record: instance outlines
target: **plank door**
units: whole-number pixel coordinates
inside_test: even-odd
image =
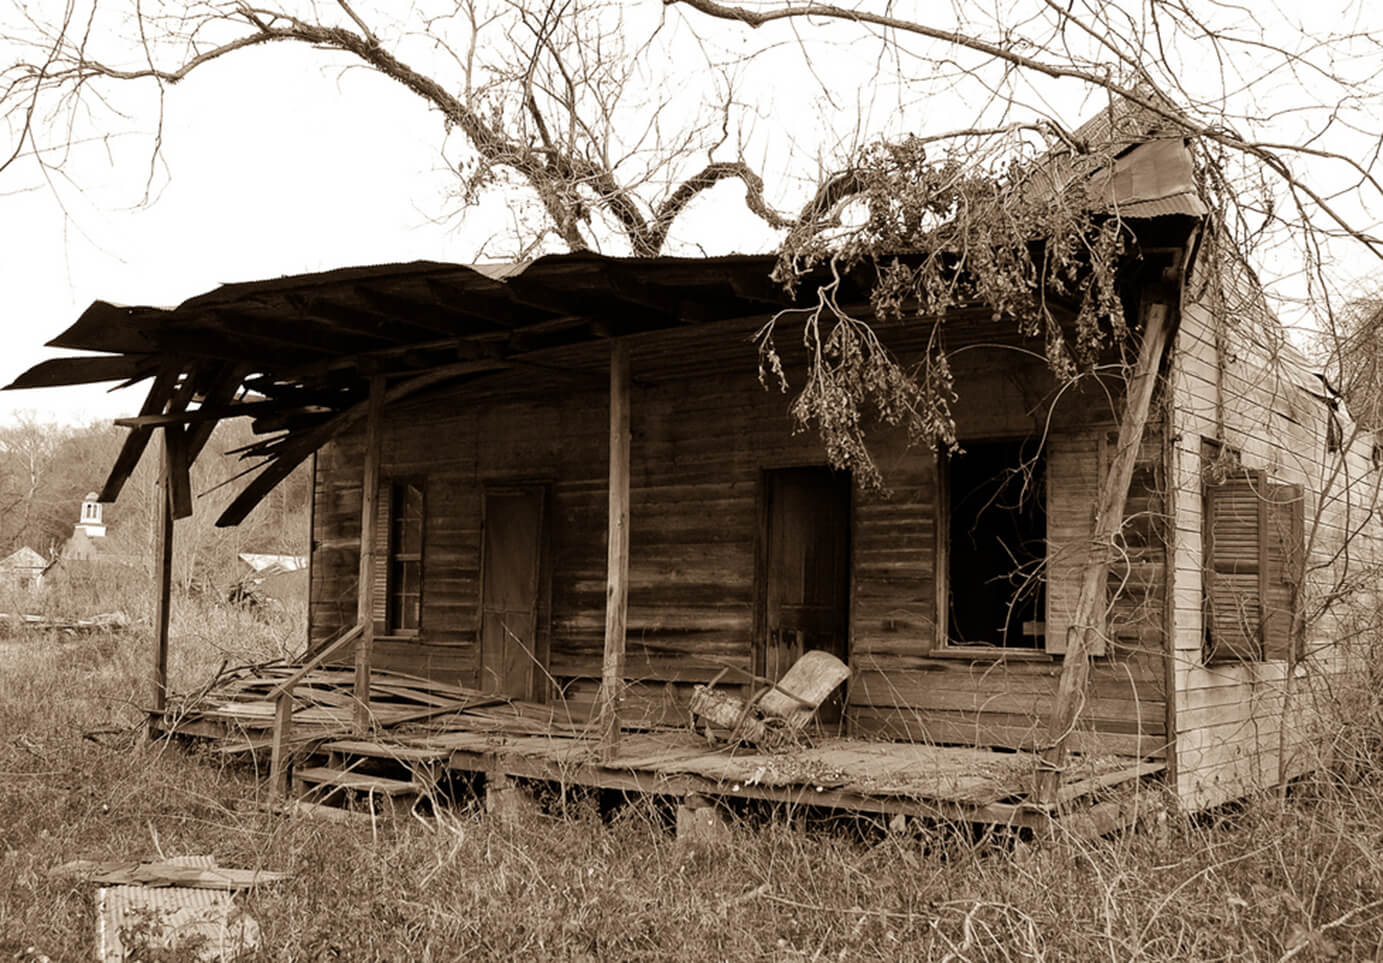
[[[484,492],[480,643],[481,657],[480,688],[512,698],[530,699],[538,697],[539,666],[546,661],[545,646],[540,645],[539,611],[544,535],[545,489],[539,486],[515,488],[490,488]]]
[[[770,679],[780,679],[805,651],[821,648],[848,663],[849,576],[850,570],[850,475],[823,467],[769,470],[764,473],[764,532],[763,575],[761,584],[762,630],[756,644],[755,673]],[[842,715],[842,693],[838,691],[821,704],[817,717],[824,723],[838,723]]]

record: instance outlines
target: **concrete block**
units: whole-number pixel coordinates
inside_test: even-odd
[[[492,776],[487,778],[485,786],[485,809],[487,814],[493,816],[506,823],[518,821],[537,812],[537,805],[529,792],[505,776]]]
[[[729,828],[722,813],[708,800],[703,797],[689,797],[677,808],[676,833],[679,842],[694,844],[712,844],[726,841],[730,838]]]

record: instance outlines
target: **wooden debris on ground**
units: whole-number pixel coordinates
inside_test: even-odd
[[[352,810],[318,803],[303,799],[290,799],[277,804],[263,804],[262,808],[266,811],[286,816],[295,816],[312,819],[318,819],[345,825],[370,826],[376,822],[376,817],[371,813]]]
[[[49,870],[49,876],[69,876],[105,885],[139,885],[149,887],[171,886],[229,891],[243,889],[287,878],[287,874],[260,870],[248,870],[217,866],[210,857],[184,857],[176,859],[148,862],[75,860]]]
[[[551,706],[512,700],[474,689],[376,668],[372,673],[369,715],[378,730],[406,730],[412,733],[443,732],[459,728],[525,734],[552,732],[582,733],[587,728],[560,717],[562,711]],[[218,748],[230,752],[235,745],[248,752],[267,746],[264,733],[272,730],[276,707],[271,697],[282,683],[298,673],[299,664],[283,662],[224,669],[207,687],[171,703],[167,715],[178,722],[200,719],[229,724],[244,737],[226,739]],[[353,667],[328,663],[308,671],[294,684],[293,740],[302,742],[341,737],[350,733],[355,702]]]

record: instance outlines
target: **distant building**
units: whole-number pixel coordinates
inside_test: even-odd
[[[305,556],[286,554],[242,553],[238,553],[238,558],[249,567],[254,574],[264,577],[296,571],[306,568],[307,560]]]
[[[75,525],[73,534],[64,545],[60,558],[66,561],[95,561],[102,555],[101,544],[106,535],[107,529],[103,521],[103,507],[96,492],[89,492],[83,501],[79,519]]]
[[[36,591],[41,588],[45,571],[48,563],[39,553],[27,546],[23,546],[4,559],[0,561],[0,586],[6,589]]]
[[[103,522],[103,507],[99,499],[99,494],[93,491],[88,493],[84,498],[80,518],[75,528],[85,531],[88,536],[93,538],[104,537],[106,533],[106,527]]]
[[[230,598],[237,601],[263,601],[271,599],[282,604],[289,604],[301,600],[305,605],[307,588],[307,558],[303,556],[283,554],[239,553],[239,559],[249,569],[230,590]]]

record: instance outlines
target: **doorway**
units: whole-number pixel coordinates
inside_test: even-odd
[[[546,668],[546,634],[540,632],[539,615],[543,565],[546,489],[540,485],[515,487],[487,487],[484,492],[481,581],[480,656],[480,689],[510,698],[538,699],[543,688],[538,685],[540,667]]]
[[[763,480],[762,576],[760,598],[760,631],[756,640],[754,670],[761,677],[779,680],[806,650],[823,649],[848,663],[851,484],[850,474],[825,467],[799,467],[764,471]],[[843,687],[822,703],[816,717],[825,724],[839,724],[843,715]]]

